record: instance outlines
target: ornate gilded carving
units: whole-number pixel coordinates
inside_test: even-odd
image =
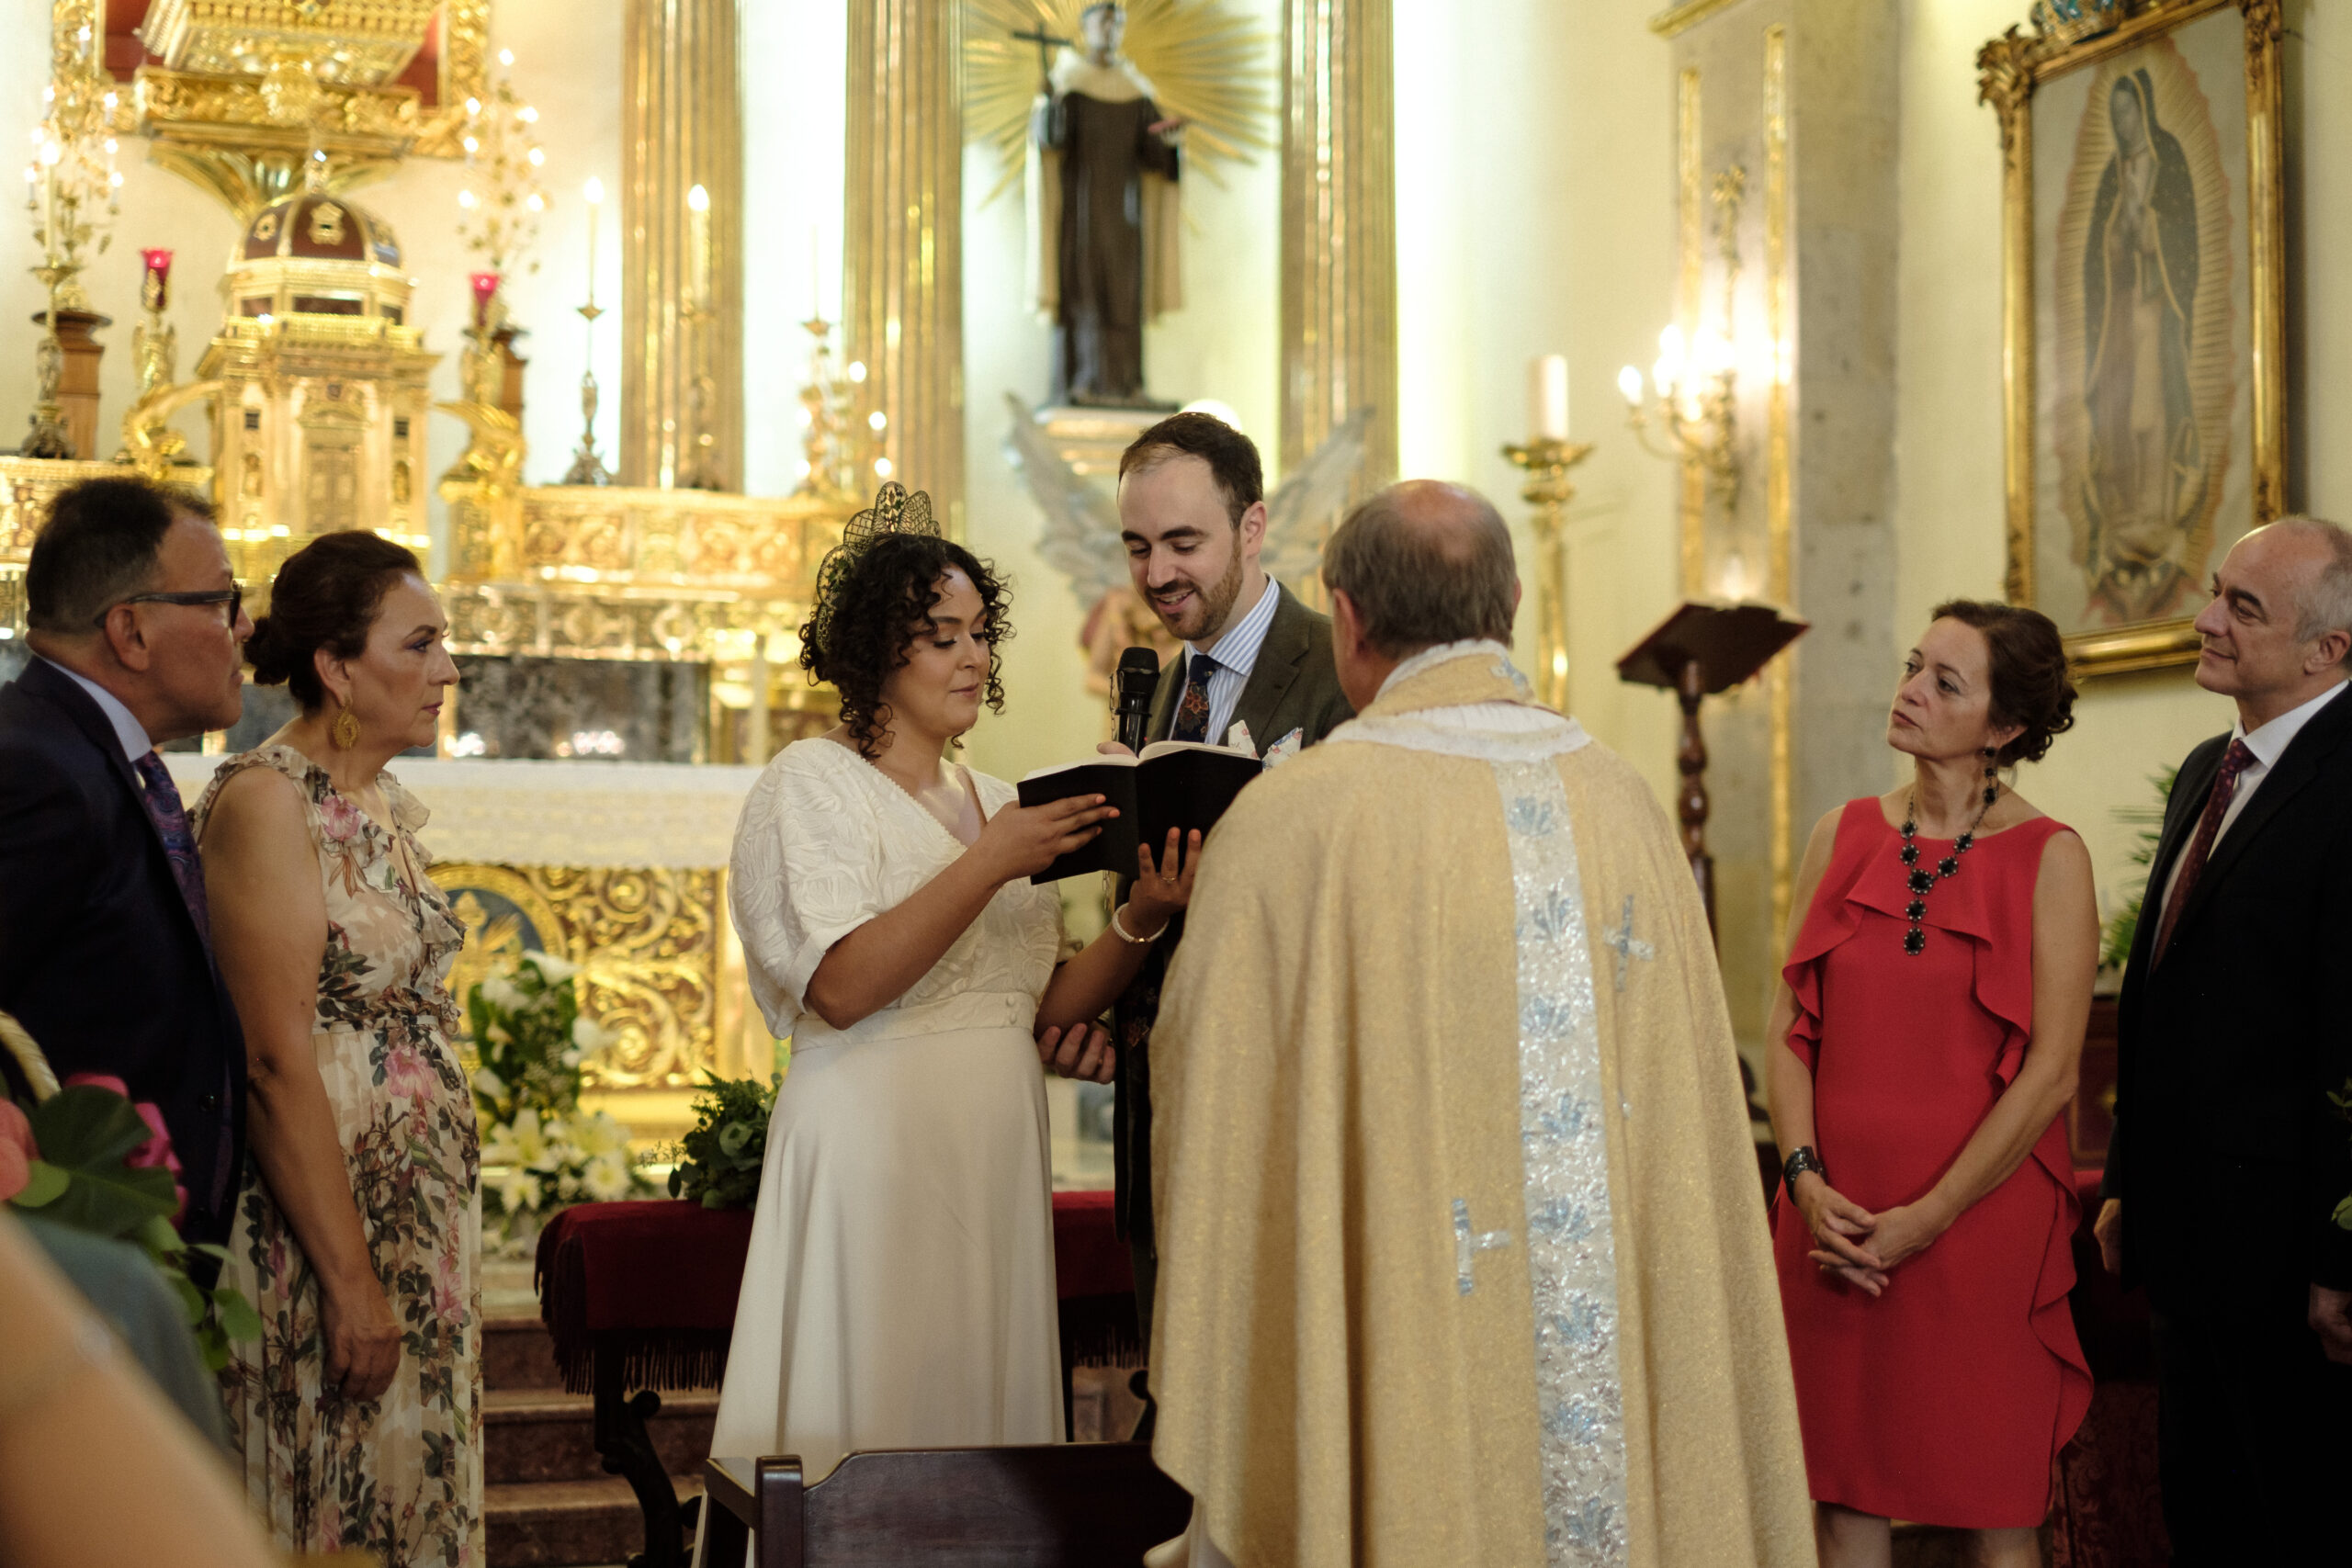
[[[583,1066],[587,1086],[607,1089],[687,1089],[703,1068],[717,1069],[717,1005],[722,942],[724,872],[715,869],[594,869],[444,863],[432,869],[468,930],[469,942],[450,984],[459,998],[502,958],[534,945],[578,963],[582,1013],[617,1033],[617,1043]]]

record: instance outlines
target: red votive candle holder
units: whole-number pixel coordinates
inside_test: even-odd
[[[500,275],[493,272],[479,272],[469,275],[475,303],[474,320],[476,330],[486,330],[490,307],[501,282]]]
[[[149,248],[141,251],[145,273],[141,297],[147,309],[157,310],[164,310],[167,300],[168,280],[174,253],[169,249]]]

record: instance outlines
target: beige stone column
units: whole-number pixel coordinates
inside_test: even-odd
[[[667,488],[699,480],[707,487],[740,491],[742,473],[742,379],[741,165],[737,0],[624,0],[623,356],[618,479],[625,485]],[[698,184],[707,195],[707,211],[694,212],[688,196]]]
[[[946,0],[850,0],[844,199],[843,308],[847,360],[866,367],[859,418],[879,412],[886,421],[877,445],[893,479],[931,494],[942,524],[959,537],[963,530],[964,448],[961,249],[962,110],[960,79],[963,5]]]
[[[1369,404],[1377,411],[1368,435],[1368,452],[1351,502],[1390,481],[1396,475],[1397,375],[1392,37],[1390,0],[1284,0],[1280,325],[1283,386],[1279,458],[1283,472],[1294,470],[1353,409]]]

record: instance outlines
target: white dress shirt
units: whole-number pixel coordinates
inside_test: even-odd
[[[1205,650],[1187,643],[1187,675],[1191,659],[1205,655],[1217,664],[1207,682],[1209,713],[1205,739],[1212,744],[1222,744],[1277,608],[1281,591],[1272,578],[1266,580],[1257,601]],[[1260,746],[1271,744],[1280,737],[1255,738]]]
[[[40,660],[75,682],[91,696],[111,725],[127,759],[134,763],[154,747],[143,728],[121,701],[102,686],[73,670],[43,657]]]
[[[2346,685],[2342,682],[2248,733],[2240,723],[2233,726],[2232,739],[2244,741],[2253,759],[2239,773],[2233,795],[2226,808],[2215,836],[2216,847],[2243,812],[2256,789],[2296,736],[2324,706],[2343,693]],[[2168,908],[2188,855],[2187,842],[2168,872],[2163,908]]]

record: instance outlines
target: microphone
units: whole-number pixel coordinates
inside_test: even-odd
[[[1123,650],[1113,683],[1114,709],[1117,715],[1116,739],[1131,751],[1139,754],[1145,744],[1150,705],[1159,673],[1159,656],[1151,647],[1135,646]]]

